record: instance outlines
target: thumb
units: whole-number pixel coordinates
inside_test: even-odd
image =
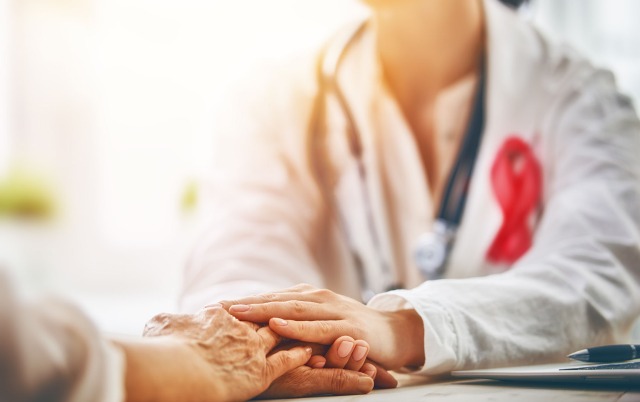
[[[289,371],[295,368],[305,365],[312,355],[312,349],[309,345],[305,347],[297,347],[287,350],[282,350],[267,357],[266,378],[268,384],[271,384],[273,381]]]

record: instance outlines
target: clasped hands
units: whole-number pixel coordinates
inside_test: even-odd
[[[257,395],[263,398],[297,397],[324,394],[355,394],[369,392],[375,386],[379,388],[391,388],[397,385],[396,380],[386,371],[408,366],[418,366],[424,364],[422,320],[414,310],[383,312],[368,307],[359,302],[323,289],[317,289],[307,285],[299,285],[282,291],[222,302],[205,308],[198,315],[157,315],[147,325],[144,335],[178,339],[187,344],[192,356],[183,359],[201,361],[206,370],[190,371],[186,377],[195,384],[209,381],[211,392],[217,395],[216,400],[241,400]]]
[[[361,370],[364,366],[355,359],[358,346],[352,347],[354,339],[368,347],[368,357],[377,369],[376,386],[380,388],[396,387],[397,382],[385,371],[407,367],[417,367],[424,364],[423,331],[422,319],[413,309],[390,312],[375,310],[355,300],[324,289],[317,289],[309,285],[304,284],[280,291],[235,300],[221,301],[221,305],[239,320],[268,325],[273,332],[284,338],[321,345],[331,345],[327,354],[327,367],[347,368],[353,370]],[[336,358],[336,352],[342,347],[351,350],[350,357]],[[286,380],[287,375],[281,380],[276,380],[273,386],[278,387],[278,383]]]

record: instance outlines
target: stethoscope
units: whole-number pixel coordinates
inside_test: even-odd
[[[318,60],[317,70],[318,90],[310,121],[310,132],[309,151],[313,169],[322,189],[327,205],[333,209],[351,250],[352,258],[360,280],[363,302],[367,301],[377,293],[403,287],[395,282],[389,263],[384,257],[382,250],[382,238],[376,226],[373,211],[373,205],[369,192],[361,138],[353,113],[338,83],[337,78],[340,66],[349,49],[365,31],[367,26],[366,22],[343,36],[339,37],[322,52]],[[455,239],[457,230],[461,222],[467,198],[468,190],[484,127],[485,113],[485,72],[482,68],[470,120],[462,143],[448,179],[438,212],[431,231],[425,233],[417,239],[414,255],[415,262],[425,280],[442,279]],[[327,164],[323,163],[324,145],[327,134],[326,122],[327,114],[327,102],[330,97],[335,98],[346,120],[346,137],[350,153],[357,165],[361,196],[363,200],[370,240],[375,250],[380,272],[384,277],[384,282],[390,285],[383,289],[373,290],[365,273],[364,265],[353,244],[345,216],[331,192],[325,171]]]

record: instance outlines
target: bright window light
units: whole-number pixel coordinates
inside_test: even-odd
[[[9,44],[10,26],[9,9],[9,0],[0,0],[0,61],[0,92],[0,179],[4,176],[8,168],[11,149],[11,140],[9,117],[9,65],[10,55]]]
[[[102,230],[109,241],[122,247],[149,247],[170,241],[180,226],[179,199],[191,177],[208,167],[211,157],[211,138],[214,134],[209,120],[227,85],[249,68],[255,68],[256,63],[267,63],[315,43],[319,44],[343,23],[362,14],[363,8],[353,1],[317,0],[154,1],[148,0],[97,0],[97,31],[99,48],[97,57],[99,130],[97,143],[98,167],[97,187]]]

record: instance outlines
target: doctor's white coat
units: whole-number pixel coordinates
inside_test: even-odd
[[[326,206],[312,172],[309,148],[309,123],[317,89],[315,70],[317,55],[290,64],[277,73],[251,81],[219,119],[217,154],[210,203],[218,213],[195,249],[186,270],[181,308],[194,311],[209,302],[284,288],[302,281],[360,299],[361,285],[349,247],[362,259],[369,286],[378,293],[397,281],[407,289],[381,293],[368,303],[379,309],[415,308],[424,321],[426,364],[420,371],[431,375],[455,369],[523,364],[561,359],[569,352],[600,343],[627,341],[633,321],[640,311],[640,124],[629,100],[618,93],[611,73],[597,69],[569,48],[553,44],[495,0],[484,0],[488,34],[486,124],[463,218],[444,279],[423,282],[412,257],[417,237],[431,227],[434,205],[413,139],[399,110],[380,79],[372,32],[368,32],[351,48],[341,67],[338,79],[352,109],[363,141],[368,190],[381,245],[373,244],[364,213],[356,162],[347,149],[344,114],[329,100],[326,144],[333,199],[344,216],[352,242],[349,246],[337,220]],[[513,134],[530,144],[543,169],[542,197],[532,249],[511,267],[496,267],[486,262],[486,253],[502,223],[502,212],[491,189],[490,170],[499,147]],[[389,262],[391,275],[380,273],[379,258]]]

